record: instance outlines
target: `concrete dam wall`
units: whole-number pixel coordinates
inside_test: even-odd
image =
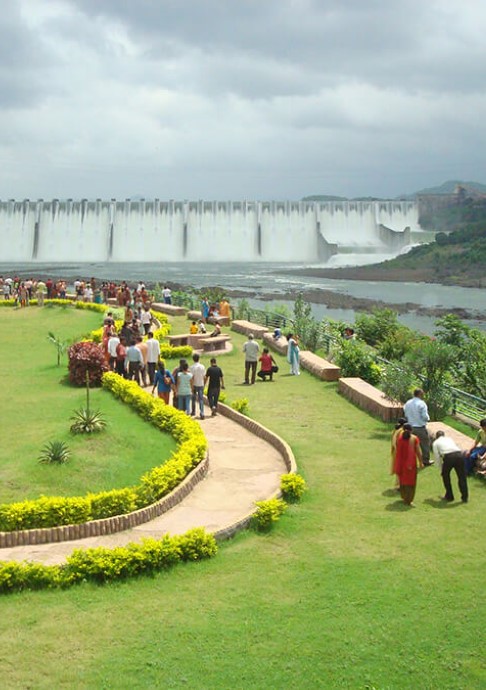
[[[137,200],[116,201],[56,200],[49,201],[0,201],[0,262],[131,262],[212,261],[321,262],[344,249],[352,248],[375,251],[397,251],[409,243],[410,231],[419,230],[418,207],[415,201],[282,202],[228,202]]]

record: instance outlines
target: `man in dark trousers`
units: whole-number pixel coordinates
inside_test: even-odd
[[[442,464],[441,470],[441,474],[446,493],[442,500],[450,502],[454,501],[454,496],[452,488],[450,476],[452,469],[456,471],[461,498],[463,503],[468,503],[468,490],[464,454],[452,439],[446,436],[444,431],[438,430],[432,448],[439,469]]]
[[[206,370],[205,383],[208,383],[208,393],[207,391],[208,402],[213,416],[217,415],[217,407],[221,388],[224,389],[224,381],[222,369],[217,364],[216,359],[212,358],[210,361],[210,367]]]

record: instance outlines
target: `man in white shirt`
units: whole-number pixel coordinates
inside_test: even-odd
[[[171,293],[171,289],[166,285],[165,285],[162,292],[164,303],[169,305],[172,304]]]
[[[454,497],[451,482],[450,475],[453,468],[456,472],[462,503],[468,503],[468,490],[465,463],[464,456],[461,450],[452,439],[446,436],[444,431],[440,430],[436,434],[435,440],[432,447],[435,458],[439,467],[446,492],[443,500],[450,502],[454,501]]]
[[[196,400],[198,400],[200,412],[200,419],[204,419],[204,380],[206,372],[205,366],[201,363],[199,354],[195,353],[193,357],[194,364],[189,368],[189,370],[193,377],[192,411],[192,416],[195,416],[196,410]]]
[[[150,383],[153,387],[155,378],[155,374],[159,359],[160,355],[160,344],[158,340],[153,337],[153,333],[149,332],[147,335],[146,348],[147,346],[147,366]]]
[[[432,464],[430,461],[430,442],[426,425],[430,419],[427,406],[423,399],[424,391],[418,388],[414,390],[413,397],[406,402],[404,406],[404,413],[407,420],[412,427],[412,433],[419,438],[422,453],[422,457],[424,466]]]
[[[245,354],[245,378],[244,382],[247,386],[250,382],[249,378],[251,370],[251,385],[255,384],[256,373],[259,351],[259,344],[254,340],[254,336],[250,333],[248,336],[248,340],[243,347],[243,351]]]
[[[109,364],[110,370],[114,371],[116,366],[117,354],[117,347],[120,343],[120,339],[116,333],[111,335],[109,339],[107,344],[107,348],[109,356]]]
[[[146,306],[142,311],[140,316],[140,320],[143,327],[145,335],[148,335],[153,319],[152,315],[148,306]]]

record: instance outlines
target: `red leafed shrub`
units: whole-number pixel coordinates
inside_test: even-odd
[[[102,376],[108,369],[102,349],[98,344],[91,342],[78,342],[71,346],[68,351],[69,363],[68,365],[70,382],[76,385],[86,386],[86,372],[88,372],[90,386],[96,386],[101,385],[101,380]]]

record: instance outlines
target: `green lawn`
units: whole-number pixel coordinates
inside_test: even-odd
[[[91,391],[91,407],[102,411],[108,423],[106,432],[91,436],[69,434],[72,413],[87,403],[85,389],[74,388],[66,382],[66,356],[61,367],[57,367],[57,350],[47,341],[47,332],[51,330],[63,339],[74,339],[100,325],[102,318],[99,314],[60,308],[39,309],[34,307],[27,310],[1,309],[0,314],[2,336],[0,343],[0,359],[2,363],[2,393],[5,402],[2,427],[2,442],[0,446],[0,502],[5,503],[45,495],[77,495],[135,484],[147,469],[163,462],[176,445],[172,438],[143,422],[136,413],[115,399],[107,391],[96,389]],[[38,457],[42,446],[50,440],[65,440],[72,452],[71,460],[62,466],[39,464]]]
[[[0,677],[5,688],[118,688],[275,689],[286,688],[469,689],[486,687],[484,629],[486,617],[484,587],[485,483],[470,480],[471,503],[442,505],[438,498],[443,491],[438,471],[432,466],[420,473],[415,509],[403,509],[392,489],[393,479],[388,475],[390,428],[357,409],[338,395],[335,384],[321,383],[304,372],[299,378],[288,376],[284,358],[276,382],[243,387],[242,337],[232,334],[235,352],[218,360],[225,373],[228,398],[249,397],[251,415],[283,436],[290,443],[310,490],[300,505],[292,506],[270,534],[243,533],[223,546],[212,561],[178,567],[170,572],[104,587],[87,585],[62,592],[41,592],[3,597],[0,602],[2,617]],[[175,332],[185,330],[187,322],[175,320]]]

